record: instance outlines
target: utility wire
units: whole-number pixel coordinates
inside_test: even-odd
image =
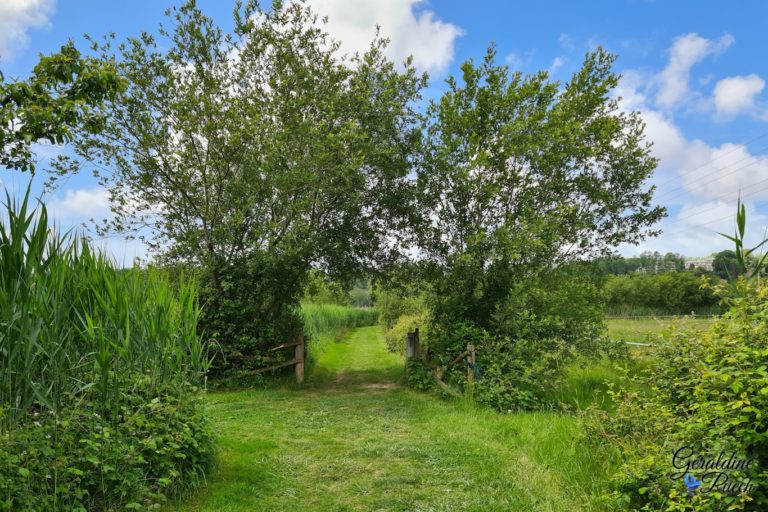
[[[688,172],[692,172],[712,164],[712,163],[722,159],[729,155],[734,153],[751,143],[755,141],[763,138],[768,136],[768,132],[766,132],[752,139],[751,139],[728,152],[699,166],[692,169]],[[679,178],[675,177],[668,180],[657,185],[657,187],[660,187],[675,181]]]
[[[715,178],[698,184],[701,185],[707,185],[718,181],[723,178],[731,175],[739,171],[747,168],[757,163],[768,159],[768,155],[757,158],[755,161],[743,166],[731,170]],[[657,201],[661,201],[668,202],[679,197],[685,196],[685,192],[669,195],[669,192],[684,188],[684,184],[666,191],[657,198]],[[730,166],[727,166],[717,170],[717,172],[721,171],[728,170]],[[734,164],[744,160],[744,159],[736,162]],[[749,158],[754,158],[750,156]]]

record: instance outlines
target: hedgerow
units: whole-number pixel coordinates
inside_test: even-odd
[[[768,508],[768,366],[768,288],[760,282],[748,282],[742,278],[733,289],[718,288],[719,293],[731,296],[728,311],[706,332],[682,331],[659,343],[652,366],[639,379],[638,391],[614,390],[613,395],[618,405],[614,414],[594,411],[589,417],[588,425],[594,439],[621,456],[624,462],[612,479],[612,490],[606,498],[613,509],[644,510],[695,510],[700,512],[727,510],[763,511]],[[683,458],[673,459],[673,454],[679,450],[714,460],[722,453],[743,461],[752,461],[749,470],[683,467]],[[683,473],[690,473],[702,484],[689,496]]]

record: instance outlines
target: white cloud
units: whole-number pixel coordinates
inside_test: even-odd
[[[332,36],[341,42],[343,51],[350,53],[366,51],[375,33],[376,25],[380,26],[382,36],[391,39],[387,52],[389,57],[399,62],[408,56],[413,55],[415,65],[418,69],[432,73],[441,73],[448,67],[454,56],[454,41],[465,32],[459,27],[438,19],[433,11],[425,10],[415,11],[415,7],[423,0],[357,0],[352,7],[349,2],[344,0],[310,0],[310,4],[319,15],[328,17],[327,29]]]
[[[657,78],[659,85],[659,91],[655,102],[660,106],[666,108],[674,107],[688,96],[688,86],[691,67],[709,55],[721,53],[733,43],[734,39],[731,35],[727,34],[716,40],[706,39],[694,33],[689,33],[675,39],[669,53],[669,63]]]
[[[732,243],[719,234],[733,232],[736,207],[734,203],[729,201],[709,201],[707,202],[686,202],[675,215],[665,220],[663,224],[664,232],[660,237],[646,240],[641,249],[634,246],[625,245],[619,250],[626,255],[633,255],[643,250],[658,251],[662,253],[675,252],[691,257],[704,256],[727,249],[732,249]],[[747,246],[753,246],[759,242],[768,218],[756,210],[754,205],[747,203],[747,217],[749,225],[747,229]]]
[[[555,72],[560,67],[565,64],[565,59],[561,57],[556,57],[553,61],[548,70],[550,74]]]
[[[747,196],[752,200],[768,199],[768,155],[752,155],[745,145],[727,142],[717,146],[711,146],[698,139],[687,139],[671,118],[662,112],[637,106],[646,125],[645,133],[648,139],[653,142],[653,155],[660,160],[659,169],[673,178],[661,180],[664,185],[655,196],[663,203],[680,204],[689,194],[706,201],[721,200],[734,204],[739,195]]]
[[[49,18],[54,9],[55,0],[0,0],[0,60],[5,61],[12,60],[16,51],[25,48],[29,40],[27,32],[30,28],[41,28],[49,25]]]
[[[570,35],[566,33],[562,33],[558,38],[558,42],[562,48],[568,51],[572,51],[575,49],[575,45]]]
[[[730,116],[752,109],[754,106],[755,97],[764,89],[765,81],[755,74],[744,76],[737,76],[725,78],[717,82],[714,89],[713,99],[717,113]]]
[[[737,197],[741,197],[747,206],[749,223],[748,236],[756,238],[760,236],[768,218],[756,209],[756,202],[768,199],[768,154],[753,154],[746,145],[732,142],[712,145],[695,138],[688,138],[676,123],[670,110],[652,106],[647,93],[653,90],[653,74],[630,70],[625,72],[614,94],[622,98],[619,105],[623,111],[638,110],[645,124],[645,135],[654,144],[652,152],[660,161],[658,170],[652,181],[659,186],[654,198],[658,203],[668,207],[674,214],[658,225],[664,232],[659,238],[646,240],[641,247],[625,245],[618,249],[625,255],[633,255],[643,250],[673,251],[692,256],[701,256],[730,248],[729,242],[717,232],[732,232]],[[741,94],[739,107],[721,104],[720,111],[738,112],[749,106],[756,95],[749,92]],[[753,81],[752,90],[759,89],[757,81]]]
[[[110,215],[109,201],[110,197],[108,190],[98,187],[90,188],[71,189],[66,191],[64,197],[57,197],[48,202],[48,209],[50,214],[58,221],[66,223],[75,223],[92,218],[98,217],[103,218]]]

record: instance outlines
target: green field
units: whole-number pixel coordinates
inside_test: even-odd
[[[650,342],[676,329],[706,330],[713,322],[714,318],[674,317],[643,317],[641,318],[611,318],[606,321],[610,338],[633,342]]]
[[[553,413],[527,413],[503,415],[461,402],[448,402],[401,387],[402,361],[386,351],[379,327],[365,327],[354,330],[339,342],[326,341],[305,386],[209,394],[210,412],[220,438],[217,464],[210,475],[208,485],[183,503],[170,504],[168,510],[195,511],[506,511],[518,510],[555,511],[597,510],[593,500],[601,487],[607,464],[578,441],[581,432],[577,417]]]

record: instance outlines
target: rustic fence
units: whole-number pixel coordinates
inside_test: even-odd
[[[406,340],[406,363],[405,367],[406,375],[406,381],[408,376],[408,360],[421,360],[433,370],[433,375],[437,383],[443,390],[452,395],[459,395],[460,393],[444,381],[445,374],[458,363],[465,360],[467,364],[467,389],[471,397],[473,391],[476,368],[476,350],[474,344],[468,344],[465,350],[444,367],[433,363],[430,359],[429,350],[422,351],[419,335],[419,329],[417,328],[412,332],[407,333]]]
[[[295,375],[297,383],[302,383],[304,379],[305,361],[305,335],[298,335],[293,341],[279,345],[269,350],[274,351],[293,348],[293,358],[287,361],[279,363],[269,367],[254,370],[254,373],[262,373],[289,366],[295,366]]]

